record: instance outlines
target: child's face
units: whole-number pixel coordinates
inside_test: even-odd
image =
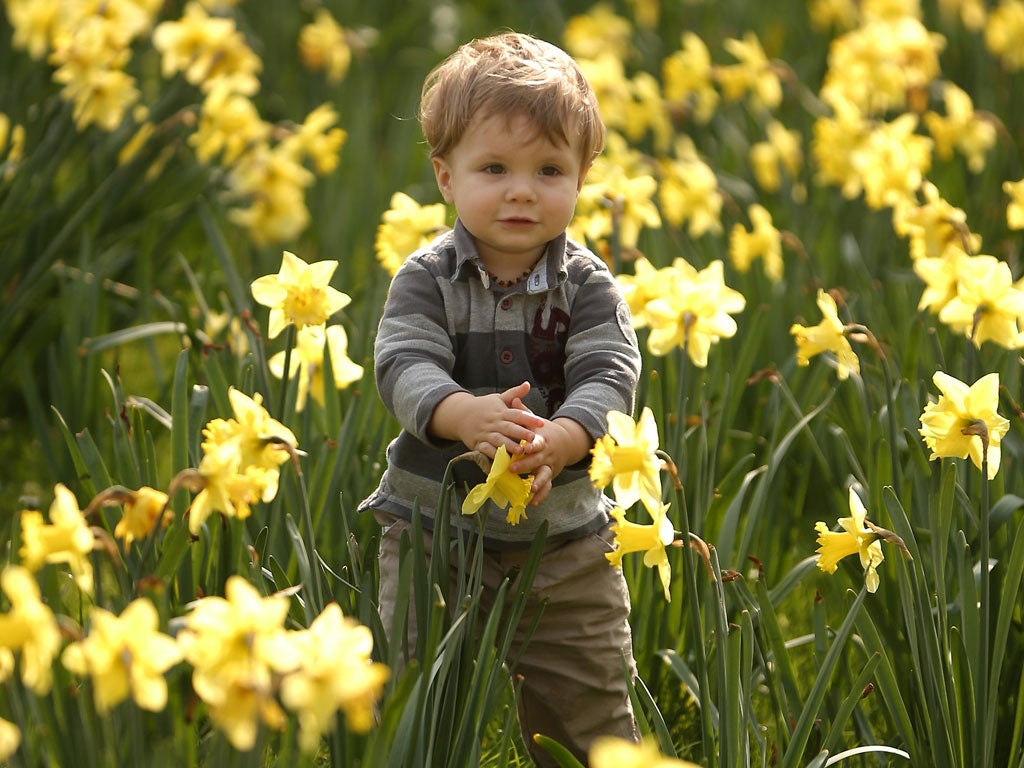
[[[435,158],[433,164],[439,188],[445,200],[454,205],[461,222],[474,237],[481,257],[493,267],[503,263],[525,269],[534,263],[547,243],[562,233],[572,218],[578,193],[588,168],[583,169],[578,146],[554,143],[537,132],[528,118],[497,115],[474,121],[454,148],[443,158]]]

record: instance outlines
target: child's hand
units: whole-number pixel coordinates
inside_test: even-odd
[[[447,397],[438,404],[431,419],[430,432],[437,437],[461,440],[468,449],[478,451],[493,459],[497,449],[504,445],[511,455],[522,452],[521,441],[531,444],[536,438],[535,430],[544,424],[544,420],[530,412],[522,403],[522,399],[529,391],[528,381],[504,392],[478,396],[474,396],[466,392],[456,393]]]
[[[543,420],[543,424],[535,430],[536,436],[520,449],[521,455],[515,458],[509,468],[513,472],[520,474],[534,473],[532,506],[538,506],[550,492],[553,479],[561,472],[564,467],[582,460],[590,450],[592,440],[580,424],[568,418],[558,418],[552,421]]]

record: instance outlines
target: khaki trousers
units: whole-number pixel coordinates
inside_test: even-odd
[[[628,692],[625,670],[633,677],[636,673],[628,615],[631,606],[623,573],[609,564],[604,555],[612,550],[611,533],[607,528],[575,540],[551,542],[545,550],[506,662],[519,658],[512,672],[521,680],[518,713],[524,740],[538,766],[557,768],[557,763],[531,739],[534,733],[543,733],[567,747],[586,766],[589,746],[599,735],[613,735],[633,741],[640,739]],[[397,596],[401,536],[412,529],[410,522],[382,513],[375,513],[381,527],[379,608],[384,627],[390,629]],[[484,597],[492,596],[510,570],[523,568],[529,553],[525,550],[488,550],[484,552],[483,579]],[[414,616],[409,612],[409,648],[414,646],[416,629]],[[540,610],[541,619],[529,641],[522,645]],[[433,544],[430,531],[423,531],[428,558]]]

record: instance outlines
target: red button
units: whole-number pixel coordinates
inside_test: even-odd
[[[514,359],[514,355],[511,350],[505,349],[500,354],[500,359],[502,363],[506,364],[510,364]]]
[[[508,310],[512,305],[512,300],[506,296],[500,303],[500,308],[504,310]]]

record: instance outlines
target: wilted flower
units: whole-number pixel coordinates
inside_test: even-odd
[[[840,518],[838,522],[842,529],[840,532],[831,531],[825,523],[820,521],[815,524],[815,529],[818,533],[818,566],[822,571],[831,574],[837,570],[839,560],[849,555],[858,554],[861,564],[865,571],[865,581],[868,592],[874,593],[877,589],[879,582],[876,568],[884,558],[878,535],[865,524],[866,510],[856,491],[851,486],[849,494],[850,517]]]
[[[173,512],[167,509],[168,497],[166,493],[144,485],[136,491],[130,492],[124,503],[124,509],[121,520],[115,525],[114,536],[123,539],[126,551],[130,550],[133,540],[147,537],[158,523],[164,528],[173,517]]]
[[[350,297],[330,286],[329,282],[339,262],[333,260],[325,260],[309,264],[288,251],[284,251],[279,274],[259,277],[251,283],[252,295],[257,302],[270,308],[268,336],[274,339],[288,324],[293,324],[298,328],[314,325],[323,325],[335,313],[350,303]]]
[[[922,414],[920,433],[931,452],[930,459],[946,457],[965,458],[969,456],[977,468],[982,469],[983,460],[987,458],[988,479],[994,478],[1000,466],[1000,442],[1009,429],[1009,421],[997,413],[999,388],[999,373],[987,374],[970,386],[939,370],[933,377],[933,381],[942,393],[936,402],[927,403]]]
[[[159,615],[149,599],[139,598],[130,603],[119,617],[97,606],[90,612],[90,627],[85,638],[69,645],[61,655],[62,663],[70,672],[91,678],[97,710],[103,714],[130,696],[140,708],[154,712],[163,710],[167,700],[167,685],[163,674],[181,659],[181,651],[173,638],[158,631]]]
[[[601,489],[612,483],[616,503],[623,508],[628,508],[641,499],[650,509],[660,505],[662,498],[660,473],[664,462],[657,456],[659,441],[657,426],[653,413],[649,407],[644,407],[636,423],[628,414],[610,410],[607,414],[608,433],[598,439],[591,450],[592,458],[589,473],[591,481]]]
[[[525,508],[532,497],[531,489],[533,480],[533,475],[523,477],[508,470],[512,460],[504,445],[498,448],[486,480],[471,489],[463,503],[462,514],[467,515],[475,514],[488,498],[501,509],[508,507],[507,522],[515,526],[525,516]]]
[[[797,347],[797,363],[801,366],[807,366],[811,357],[824,352],[834,353],[837,360],[837,375],[840,380],[845,380],[851,372],[858,374],[860,370],[859,360],[846,336],[845,326],[838,317],[838,309],[834,298],[829,293],[819,289],[817,303],[823,317],[822,321],[816,326],[807,327],[799,324],[793,324],[789,332],[794,336]]]

